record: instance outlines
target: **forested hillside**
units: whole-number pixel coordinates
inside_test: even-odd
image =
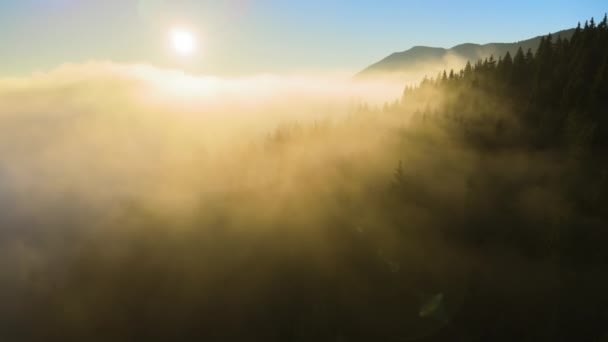
[[[490,266],[473,277],[477,290],[471,290],[462,310],[464,317],[458,318],[446,330],[446,341],[481,329],[481,340],[598,340],[603,333],[608,297],[599,287],[608,285],[608,279],[602,271],[608,263],[608,253],[604,247],[608,239],[608,140],[608,25],[605,17],[599,24],[592,19],[576,29],[571,39],[552,36],[543,37],[537,51],[519,49],[514,56],[508,54],[468,63],[462,71],[445,71],[434,78],[426,79],[417,87],[406,87],[401,101],[384,107],[384,114],[400,116],[412,113],[408,128],[403,131],[404,146],[415,145],[424,150],[434,167],[423,170],[418,168],[420,158],[413,162],[406,148],[394,176],[394,186],[401,201],[431,208],[445,236],[473,247]],[[466,177],[465,191],[458,209],[446,210],[443,191],[450,192],[444,186],[455,174]],[[506,261],[506,250],[521,256],[517,266]],[[539,268],[531,274],[524,275],[532,264]],[[436,182],[443,190],[433,189]]]
[[[417,102],[416,94],[422,94],[429,105],[449,116],[474,120],[485,114],[493,115],[497,120],[510,118],[500,116],[500,112],[514,114],[520,129],[525,128],[528,137],[517,137],[518,143],[529,144],[539,147],[559,147],[586,144],[594,150],[605,148],[607,136],[606,112],[608,104],[607,92],[608,64],[608,30],[605,19],[597,25],[592,19],[581,28],[580,23],[570,40],[550,35],[541,38],[539,49],[535,53],[531,49],[524,51],[520,48],[514,56],[509,53],[497,58],[492,57],[477,61],[473,66],[470,61],[464,70],[444,72],[434,79],[424,80],[418,89],[407,88],[403,96],[406,103],[412,95]],[[439,92],[447,97],[441,102],[434,101],[433,92]],[[505,128],[501,122],[497,122],[501,129]]]

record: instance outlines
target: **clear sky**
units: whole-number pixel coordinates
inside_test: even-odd
[[[599,19],[608,9],[606,0],[506,0],[502,1],[474,0],[451,1],[447,0],[304,0],[300,1],[290,0],[0,0],[0,75],[25,75],[35,71],[49,70],[64,63],[79,63],[93,60],[149,63],[165,67],[179,67],[193,72],[223,75],[235,75],[259,73],[287,73],[333,71],[357,71],[393,52],[405,50],[416,45],[449,47],[461,43],[511,42],[571,27],[593,16]],[[202,48],[196,55],[186,59],[175,56],[167,46],[167,31],[176,24],[190,28],[197,33]]]

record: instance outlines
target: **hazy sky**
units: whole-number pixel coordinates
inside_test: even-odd
[[[99,0],[0,0],[0,75],[24,75],[36,71],[44,71],[65,63],[78,63],[94,60],[149,63],[161,66],[182,68],[192,72],[225,75],[234,75],[260,73],[287,73],[331,71],[355,72],[395,51],[401,51],[416,45],[449,47],[464,42],[486,43],[515,41],[570,27],[592,16],[601,17],[608,9],[606,0],[537,0],[474,1],[426,0],[422,1],[390,0]],[[167,31],[176,24],[188,27],[197,32],[201,47],[197,54],[188,58],[178,57],[167,47]]]

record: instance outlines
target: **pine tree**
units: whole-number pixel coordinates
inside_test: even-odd
[[[513,61],[511,56],[510,52],[507,51],[504,57],[503,62],[504,62],[506,66],[512,66]]]
[[[394,172],[394,184],[398,186],[402,186],[404,183],[405,179],[405,175],[404,171],[403,164],[402,160],[400,160],[397,167]]]
[[[525,58],[523,50],[521,46],[520,45],[517,51],[513,60],[513,62],[516,68],[522,68],[525,63]]]
[[[605,14],[602,21],[601,22],[598,26],[598,28],[603,29],[604,29],[608,28],[608,14]]]
[[[490,69],[494,69],[496,66],[496,61],[494,56],[493,54],[489,56],[488,63],[488,68]]]
[[[530,65],[533,64],[534,60],[534,55],[532,51],[533,50],[529,48],[527,51],[525,59],[526,63],[526,64]]]
[[[467,63],[464,70],[464,77],[470,77],[473,71],[470,61],[467,61]]]

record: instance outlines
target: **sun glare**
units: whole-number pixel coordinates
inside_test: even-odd
[[[195,51],[196,47],[196,40],[192,32],[182,29],[173,29],[170,34],[171,36],[171,40],[173,47],[178,54],[186,56],[191,55]]]

